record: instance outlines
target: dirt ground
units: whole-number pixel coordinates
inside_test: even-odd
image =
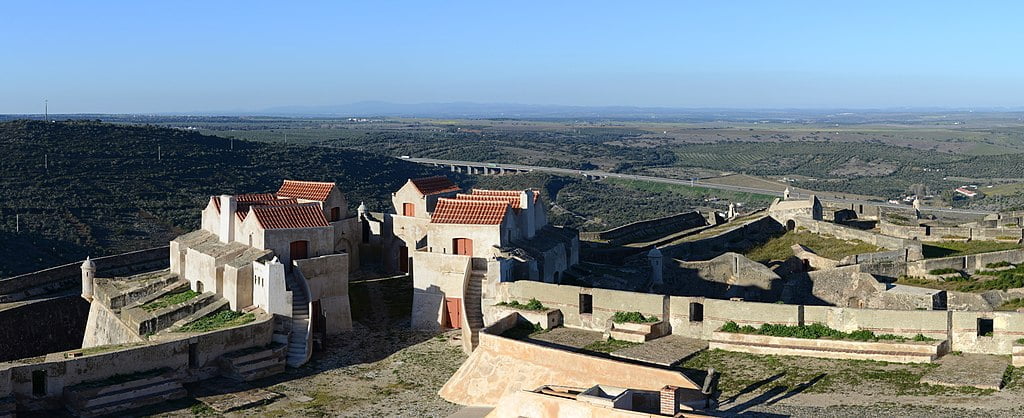
[[[297,369],[290,369],[284,374],[253,382],[248,386],[259,387],[285,396],[267,404],[228,413],[224,416],[265,416],[274,417],[297,416],[410,417],[444,417],[458,410],[460,406],[446,402],[437,395],[440,388],[457,369],[466,358],[457,340],[458,332],[450,332],[437,336],[404,329],[396,329],[389,331],[371,330],[357,324],[354,331],[334,339],[334,345],[317,355],[306,365]],[[222,415],[191,398],[177,402],[166,410],[146,415],[167,417],[202,416],[215,416]]]

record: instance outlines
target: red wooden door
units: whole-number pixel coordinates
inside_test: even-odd
[[[473,256],[472,240],[467,238],[457,238],[453,240],[453,247],[456,255],[461,255]]]
[[[409,257],[408,248],[405,246],[401,246],[399,249],[399,270],[404,273],[409,273]]]
[[[295,241],[290,243],[290,252],[291,260],[299,260],[308,258],[308,241]]]
[[[461,327],[461,298],[447,298],[446,296],[445,301],[446,306],[445,327],[449,328],[460,329]]]
[[[406,216],[411,216],[409,217],[415,216],[415,205],[411,203],[403,203],[403,215]]]

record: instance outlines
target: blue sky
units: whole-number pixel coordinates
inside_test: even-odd
[[[844,2],[804,1],[530,2],[526,1],[406,2],[109,1],[101,2],[22,1],[3,4],[0,31],[0,113],[39,113],[45,97],[54,113],[132,113],[256,110],[285,105],[319,106],[373,100],[406,103],[467,101],[494,103],[760,108],[1017,107],[1024,105],[1024,2]]]

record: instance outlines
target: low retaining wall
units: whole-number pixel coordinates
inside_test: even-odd
[[[1015,367],[1024,367],[1024,345],[1020,344],[1014,344],[1012,352],[1012,365]]]
[[[1005,261],[1015,264],[1019,264],[1024,263],[1024,249],[1015,249],[1010,250],[953,257],[940,258],[921,260],[907,263],[907,276],[927,276],[931,270],[950,268],[967,272],[968,273],[973,273],[979,270],[985,270],[987,264]]]
[[[991,241],[995,240],[1006,241],[1021,241],[1024,236],[1024,229],[1017,227],[1012,228],[1002,227],[989,228],[983,227],[942,227],[898,225],[883,221],[879,221],[879,227],[882,234],[894,237],[924,241],[971,240],[982,240]]]
[[[166,368],[176,371],[181,380],[192,381],[216,376],[218,372],[217,358],[226,353],[252,347],[264,346],[270,343],[274,328],[272,315],[262,315],[253,322],[242,326],[200,334],[187,333],[163,335],[157,337],[170,340],[151,341],[145,345],[102,353],[66,359],[61,359],[59,355],[49,356],[47,360],[30,364],[17,362],[0,363],[0,379],[7,378],[0,382],[0,398],[14,395],[18,400],[27,399],[36,402],[48,403],[53,407],[60,407],[64,389],[80,383],[102,380],[115,376]],[[45,374],[45,395],[36,397],[33,393],[33,376],[36,372]],[[189,350],[194,344],[195,350]]]
[[[853,228],[829,222],[803,218],[796,218],[795,222],[798,227],[803,227],[814,233],[830,235],[840,239],[850,240],[854,239],[893,251],[905,251],[902,255],[906,260],[919,260],[923,258],[922,246],[920,242],[912,240],[894,237]],[[869,260],[871,256],[865,255],[865,261]],[[891,257],[890,254],[884,257]]]
[[[871,342],[819,339],[791,338],[721,332],[714,332],[709,343],[709,349],[714,349],[768,355],[786,355],[840,359],[871,360],[904,363],[929,363],[948,352],[948,345],[946,341],[926,342]]]
[[[536,298],[549,308],[562,310],[564,326],[591,330],[604,331],[610,327],[609,320],[615,311],[639,311],[646,316],[653,315],[670,323],[672,334],[708,340],[727,322],[732,321],[740,325],[759,326],[763,324],[799,325],[817,323],[842,331],[869,330],[877,334],[889,334],[910,337],[920,334],[938,340],[949,340],[949,350],[976,353],[1010,355],[1014,341],[1024,337],[1024,313],[1008,312],[868,309],[861,308],[765,303],[606,290],[523,281],[499,285],[499,300],[526,300]],[[581,295],[589,295],[592,313],[581,313]]]
[[[449,402],[472,406],[496,406],[502,397],[523,390],[531,390],[546,385],[588,388],[597,384],[636,389],[658,391],[666,385],[692,390],[699,390],[698,386],[679,371],[643,366],[601,357],[591,356],[499,336],[521,319],[514,313],[496,321],[479,334],[479,345],[439,392],[440,396]]]
[[[4,279],[0,279],[0,302],[20,300],[33,295],[44,294],[57,289],[80,289],[81,283],[81,261],[71,263]],[[103,257],[93,259],[97,267],[97,277],[108,277],[129,275],[142,272],[158,270],[167,268],[169,264],[169,246],[148,249]]]

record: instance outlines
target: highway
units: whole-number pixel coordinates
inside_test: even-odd
[[[603,177],[607,177],[654,182],[712,189],[740,192],[754,193],[782,197],[782,192],[757,188],[709,183],[698,180],[688,180],[649,176],[607,172],[598,170],[576,170],[560,168],[512,164],[433,159],[427,158],[410,158],[400,157],[404,160],[422,164],[454,165],[465,167],[483,168],[525,171],[535,171],[570,176],[581,176],[585,175]],[[889,208],[910,209],[910,205],[898,205],[884,202],[834,198],[826,198],[819,194],[819,200],[847,204],[863,204]],[[986,211],[922,206],[922,212],[945,213],[967,215],[987,215],[995,212]],[[790,195],[795,198],[810,196],[794,192]]]

